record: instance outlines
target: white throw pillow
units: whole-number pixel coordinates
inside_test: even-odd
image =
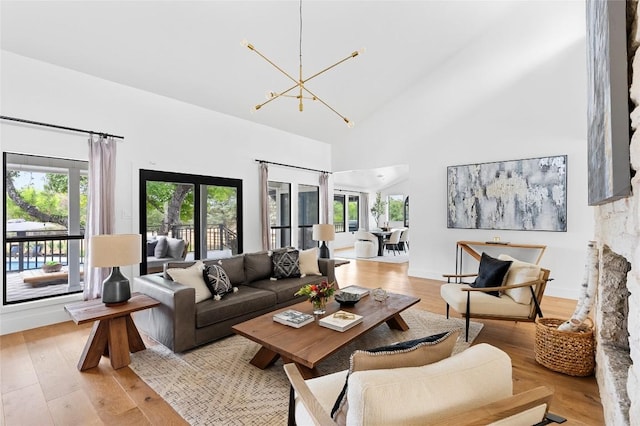
[[[187,268],[175,268],[167,269],[166,273],[175,281],[186,286],[191,287],[195,289],[195,301],[196,303],[212,298],[212,294],[207,287],[203,276],[204,264],[200,261],[196,261],[193,265]]]
[[[301,276],[314,275],[321,276],[322,274],[319,269],[318,261],[317,248],[312,248],[305,250],[299,250],[299,267]]]
[[[510,256],[504,254],[500,254],[497,259],[504,260],[510,260],[512,263],[507,273],[504,283],[504,285],[512,285],[519,284],[535,280],[539,278],[541,268],[537,265],[517,260]],[[510,289],[505,290],[504,293],[513,299],[517,303],[527,305],[531,303],[531,292],[530,287],[520,287],[522,288]],[[536,287],[533,286],[534,292]]]

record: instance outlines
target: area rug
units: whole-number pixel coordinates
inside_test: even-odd
[[[409,255],[402,251],[394,256],[392,252],[385,251],[385,256],[378,256],[370,258],[358,258],[356,255],[354,250],[350,250],[338,250],[334,251],[334,257],[340,259],[349,259],[367,261],[387,263],[404,263],[409,262]]]
[[[286,425],[288,403],[289,385],[280,360],[266,370],[261,370],[248,363],[259,349],[259,345],[243,337],[235,335],[182,354],[175,354],[161,344],[133,354],[130,366],[138,376],[152,388],[188,422],[193,425]],[[405,332],[391,329],[385,325],[381,325],[331,356],[317,367],[322,375],[348,368],[349,355],[356,349],[365,349],[426,336],[455,329],[462,330],[453,353],[464,351],[477,336],[484,325],[471,321],[468,344],[464,340],[464,320],[457,318],[447,319],[443,316],[415,308],[411,308],[401,314],[411,329]]]

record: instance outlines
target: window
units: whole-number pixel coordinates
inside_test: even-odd
[[[305,249],[317,247],[317,242],[312,240],[312,225],[319,223],[319,187],[307,185],[298,185],[298,249]]]
[[[388,202],[389,222],[404,222],[404,195],[388,195]]]
[[[291,185],[287,183],[268,181],[269,201],[269,208],[271,248],[278,248],[287,247],[291,245],[291,202],[290,198],[291,192]]]
[[[334,209],[333,219],[336,233],[341,232],[345,232],[345,195],[334,195],[334,201],[333,205]]]
[[[186,240],[187,248],[186,259],[203,259],[215,257],[222,250],[234,254],[242,253],[242,181],[238,179],[205,176],[145,170],[140,169],[140,232],[150,241],[160,235]],[[147,252],[142,257],[140,274],[162,271],[162,262],[157,262],[153,253]]]
[[[3,304],[11,304],[81,292],[83,287],[84,245],[88,180],[87,174],[88,163],[83,161],[5,153],[4,158],[5,182],[5,200],[4,209],[5,231],[4,235],[5,251],[5,262],[3,296]]]
[[[348,200],[348,217],[349,231],[352,232],[359,230],[359,196],[355,195],[349,195]]]

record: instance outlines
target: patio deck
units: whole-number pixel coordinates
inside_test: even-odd
[[[66,275],[58,277],[59,278],[35,283],[25,283],[21,272],[7,272],[5,285],[6,289],[6,302],[28,301],[29,300],[53,296],[68,294],[77,292],[75,287],[73,291],[69,291],[69,285]],[[84,282],[80,281],[79,290],[81,291],[84,286]]]

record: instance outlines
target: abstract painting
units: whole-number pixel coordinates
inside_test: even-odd
[[[447,178],[448,210],[447,214],[448,228],[517,230],[550,231],[567,232],[567,207],[566,203],[567,173],[567,155],[549,157],[454,166],[447,167]]]

